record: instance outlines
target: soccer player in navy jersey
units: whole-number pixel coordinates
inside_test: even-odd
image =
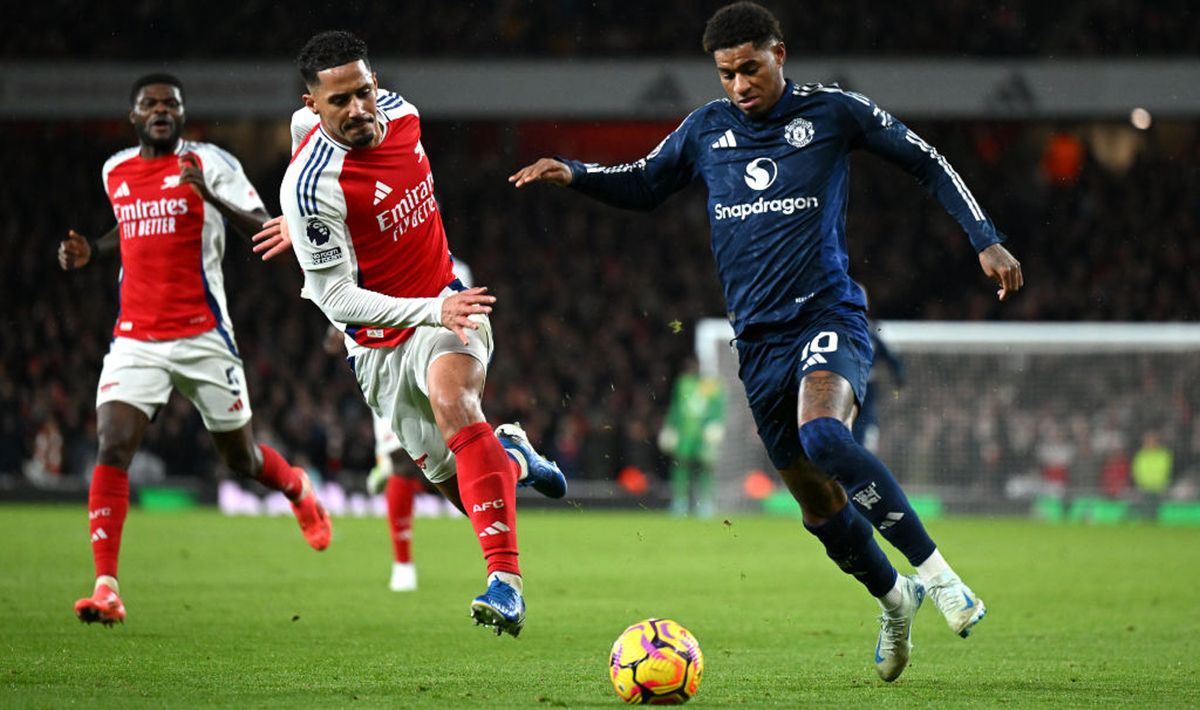
[[[878,674],[886,681],[897,679],[909,661],[911,623],[927,592],[954,631],[965,638],[985,614],[984,604],[945,561],[889,469],[852,437],[850,428],[864,394],[872,357],[863,293],[849,277],[845,230],[849,152],[868,149],[913,174],[967,232],[985,274],[998,283],[1002,302],[1023,286],[1020,264],[1001,244],[1003,237],[943,156],[895,118],[859,94],[820,84],[798,85],[784,76],[786,53],[778,21],[767,9],[750,2],[738,2],[719,9],[706,24],[702,46],[713,56],[726,97],[697,108],[642,161],[610,167],[544,157],[508,178],[518,188],[537,181],[565,186],[616,207],[650,210],[697,178],[707,185],[712,247],[736,337],[741,377],[762,439],[776,468],[801,506],[805,527],[824,545],[828,556],[876,597],[883,611],[875,658]],[[873,526],[915,566],[917,575],[900,576],[874,539]]]

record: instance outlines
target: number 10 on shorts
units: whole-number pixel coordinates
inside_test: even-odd
[[[831,331],[822,331],[808,343],[804,347],[801,358],[805,361],[802,370],[806,370],[816,364],[823,364],[828,361],[822,354],[834,352],[838,349],[838,333]]]

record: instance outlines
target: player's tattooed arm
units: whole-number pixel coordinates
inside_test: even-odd
[[[198,160],[193,154],[189,153],[179,157],[180,183],[189,185],[204,201],[214,206],[234,229],[238,233],[248,239],[262,228],[263,223],[270,219],[270,215],[262,208],[249,211],[237,208],[213,194],[208,186]]]
[[[57,254],[59,265],[65,271],[75,270],[85,266],[90,262],[92,255],[107,255],[117,250],[119,234],[119,225],[115,225],[106,234],[93,242],[74,230],[69,230],[67,239],[60,242]]]

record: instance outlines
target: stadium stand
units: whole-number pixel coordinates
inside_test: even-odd
[[[704,21],[724,0],[631,3],[615,0],[543,3],[518,2],[444,3],[434,13],[418,3],[393,3],[377,0],[306,6],[300,13],[292,6],[260,0],[211,2],[178,6],[165,15],[155,3],[127,4],[118,13],[105,3],[80,4],[58,1],[15,5],[5,20],[22,31],[9,34],[0,51],[5,58],[216,59],[293,56],[296,39],[318,29],[341,26],[361,33],[382,56],[556,57],[561,56],[695,56]],[[838,3],[779,4],[777,11],[784,27],[790,28],[789,49],[793,55],[1044,57],[1195,55],[1200,52],[1200,35],[1196,34],[1197,7],[1185,0],[1165,0],[1151,4],[1108,2],[1078,4],[1016,0],[988,5],[950,0],[936,0],[916,6],[852,0]],[[251,28],[271,28],[246,41]]]

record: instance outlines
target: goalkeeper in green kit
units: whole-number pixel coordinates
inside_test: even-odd
[[[714,493],[713,470],[717,449],[723,436],[725,400],[720,383],[716,378],[699,374],[694,361],[690,361],[674,384],[670,407],[658,439],[659,449],[672,458],[670,478],[672,496],[671,513],[677,516],[686,516],[693,510],[699,517],[706,518],[714,515]]]

